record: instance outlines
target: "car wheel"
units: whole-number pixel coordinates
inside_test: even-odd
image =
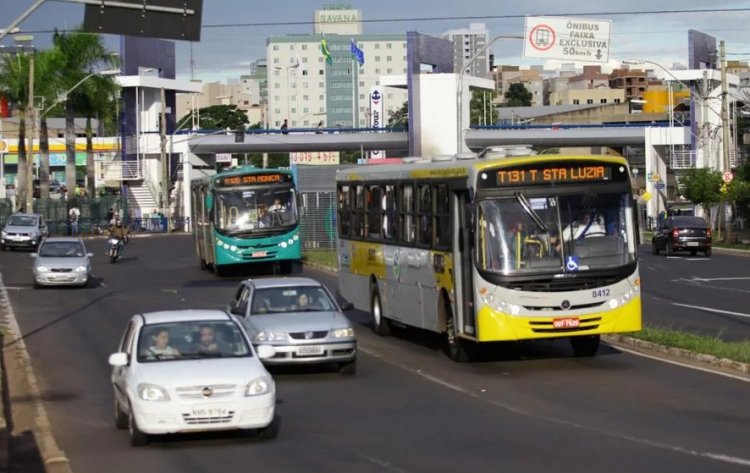
[[[712,250],[710,249],[708,249],[704,251],[705,258],[706,257],[711,257]]]
[[[571,337],[571,346],[576,357],[590,357],[595,355],[598,350],[600,342],[600,335],[591,335],[589,336],[581,336]]]
[[[382,310],[381,298],[377,289],[373,289],[371,295],[371,312],[373,319],[373,329],[375,333],[381,336],[388,336],[391,332],[389,322],[384,316]]]
[[[129,419],[127,414],[123,411],[119,401],[115,395],[114,406],[114,413],[115,425],[116,429],[120,430],[129,429]]]
[[[136,421],[132,408],[131,407],[128,417],[128,431],[130,443],[133,446],[142,446],[148,444],[148,435],[142,432],[139,428]]]
[[[668,241],[667,241],[665,246],[665,250],[666,256],[671,257],[669,256],[674,256],[674,251],[670,242]]]
[[[339,364],[339,372],[343,374],[350,375],[356,374],[357,368],[357,360],[355,359],[348,362],[344,362]]]
[[[259,438],[268,440],[276,438],[279,434],[281,421],[279,416],[275,415],[271,423],[267,426],[258,430],[257,435]]]
[[[35,278],[33,281],[33,288],[36,289],[40,289],[42,287]]]

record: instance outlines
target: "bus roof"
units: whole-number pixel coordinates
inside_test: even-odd
[[[336,181],[361,181],[391,179],[462,179],[475,176],[479,172],[491,168],[524,164],[563,161],[591,161],[627,165],[627,161],[624,157],[604,155],[530,155],[526,156],[513,156],[494,158],[455,159],[443,161],[422,161],[413,163],[358,166],[337,171],[336,176]]]

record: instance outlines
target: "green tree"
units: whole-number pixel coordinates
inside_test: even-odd
[[[405,101],[400,108],[394,111],[390,111],[390,116],[386,127],[393,128],[404,128],[408,130],[408,101]]]
[[[62,88],[66,90],[70,90],[94,71],[112,68],[118,63],[112,52],[106,49],[101,35],[88,33],[79,30],[69,33],[61,33],[56,31],[53,37],[53,46],[59,50],[61,57],[58,72]],[[89,96],[92,89],[78,86],[70,92],[65,103],[65,109],[66,129],[65,133],[66,151],[66,185],[68,189],[68,199],[73,199],[75,195],[76,181],[75,116],[78,111],[85,112],[92,104]]]
[[[27,164],[26,141],[26,125],[25,112],[28,101],[28,76],[30,63],[28,54],[21,53],[16,55],[3,54],[0,70],[0,90],[13,106],[20,111],[19,118],[18,153],[17,177],[18,183],[16,197],[17,207],[21,206],[26,200],[26,168]]]
[[[237,109],[237,105],[218,105],[201,108],[199,111],[200,123],[200,128],[206,130],[227,130],[225,129],[235,130],[244,129],[249,122],[247,115],[244,111]],[[192,111],[183,117],[178,123],[186,122],[192,114]]]
[[[475,125],[486,126],[495,124],[496,120],[496,112],[493,104],[493,100],[497,95],[496,91],[474,90],[472,94],[470,105],[470,121],[471,125]]]
[[[532,102],[532,93],[521,83],[512,83],[504,95],[506,102],[504,105],[509,107],[530,106]]]
[[[716,170],[705,168],[695,168],[686,170],[681,180],[682,188],[682,194],[685,198],[694,203],[702,206],[709,216],[709,222],[712,221],[711,216],[711,207],[724,200],[721,190],[722,186],[722,180],[721,173]]]
[[[61,56],[55,47],[38,52],[35,58],[35,95],[43,97],[43,112],[57,100],[61,91],[60,79],[57,74],[57,70],[60,64]],[[40,199],[49,199],[50,193],[49,185],[50,175],[49,156],[49,141],[47,121],[48,114],[40,116],[39,123],[39,140],[40,160],[39,175]]]

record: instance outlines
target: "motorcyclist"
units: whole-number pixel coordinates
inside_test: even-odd
[[[128,241],[129,237],[129,229],[123,225],[122,219],[117,218],[114,224],[108,230],[110,237],[118,238],[120,249]]]

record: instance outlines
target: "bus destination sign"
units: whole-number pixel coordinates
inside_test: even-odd
[[[287,174],[277,173],[271,173],[267,174],[259,174],[237,175],[219,177],[216,182],[216,186],[225,187],[245,186],[271,184],[287,182],[291,182],[292,176]]]
[[[541,163],[500,169],[495,172],[495,180],[489,179],[484,180],[484,187],[509,187],[513,186],[562,184],[623,181],[627,180],[627,170],[625,166],[606,163]]]

